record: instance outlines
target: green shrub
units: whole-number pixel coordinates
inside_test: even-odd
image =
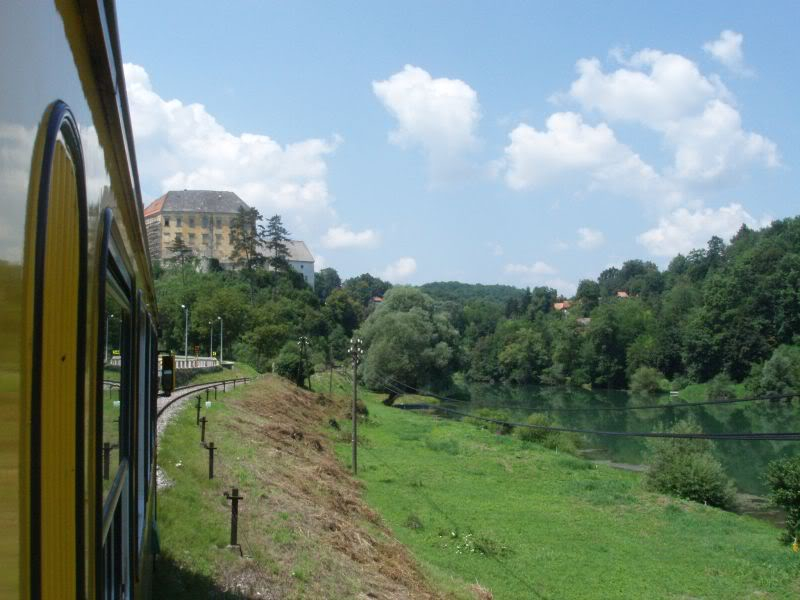
[[[648,442],[651,452],[649,470],[646,477],[646,483],[651,489],[663,493],[723,508],[729,508],[733,505],[735,489],[720,463],[713,454],[710,440],[688,439],[652,439]],[[675,433],[699,433],[701,428],[692,420],[684,420],[677,423],[671,431]]]
[[[630,388],[632,392],[642,394],[652,394],[661,391],[662,380],[664,379],[664,375],[655,368],[646,366],[640,366],[631,377]]]
[[[686,376],[679,375],[674,378],[670,384],[670,391],[680,391],[686,388],[691,382]]]
[[[770,498],[773,503],[784,508],[787,512],[786,529],[781,539],[788,544],[794,542],[800,534],[800,456],[773,461],[768,465],[766,479],[771,489]]]
[[[552,431],[530,427],[519,427],[514,430],[518,438],[524,441],[538,444],[550,449],[566,452],[571,454],[577,452],[577,436],[569,432]],[[527,417],[525,422],[528,424],[543,427],[559,427],[558,423],[545,414],[541,413],[533,413]]]
[[[769,360],[764,363],[761,375],[759,390],[761,394],[774,394],[778,395],[796,392],[800,386],[800,347],[794,346],[782,345],[775,350]]]
[[[313,367],[308,360],[303,360],[299,349],[296,342],[288,341],[282,348],[275,361],[275,373],[293,381],[297,385],[302,387],[304,382],[313,372]]]
[[[482,419],[493,419],[499,421],[507,422],[511,420],[510,413],[504,410],[493,409],[484,407],[472,412],[479,419],[467,419],[481,429],[487,429],[497,434],[508,435],[512,433],[514,429],[512,425],[505,423],[494,423]]]
[[[731,399],[736,397],[734,383],[726,373],[720,373],[711,380],[709,381],[707,391],[707,400],[718,400]]]

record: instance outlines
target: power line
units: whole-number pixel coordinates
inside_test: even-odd
[[[777,394],[728,399],[680,403],[657,404],[626,406],[599,406],[575,408],[555,407],[522,407],[531,412],[580,412],[603,411],[621,411],[653,409],[684,408],[702,406],[725,405],[748,402],[771,400],[771,401],[788,399],[800,397],[800,392]],[[464,402],[464,400],[455,399],[418,389],[388,377],[387,380],[393,381],[396,386],[401,386],[411,390],[420,395],[432,397],[443,401],[456,402]],[[409,393],[399,390],[393,390],[397,393]],[[497,408],[511,408],[507,406],[497,406]]]
[[[395,408],[407,410],[435,410],[495,424],[513,427],[520,427],[546,431],[562,432],[619,437],[665,438],[676,439],[703,439],[721,441],[729,440],[750,441],[800,441],[800,432],[740,433],[722,433],[718,434],[706,433],[637,432],[621,432],[538,425],[514,422],[478,416],[437,405],[419,403],[421,404],[395,405]]]

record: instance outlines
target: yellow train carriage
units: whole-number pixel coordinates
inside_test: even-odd
[[[155,548],[155,401],[157,389],[156,311],[113,3],[108,0],[81,1],[0,1],[0,375],[0,598],[147,598]]]

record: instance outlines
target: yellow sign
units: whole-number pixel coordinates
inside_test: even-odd
[[[118,356],[120,355],[120,351],[116,349],[112,350],[112,355],[114,356]]]
[[[214,351],[213,350],[211,354],[212,356],[213,357],[214,357],[218,354]]]

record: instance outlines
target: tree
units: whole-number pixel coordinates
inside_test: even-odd
[[[265,245],[265,235],[263,227],[260,223],[263,218],[257,209],[240,207],[237,215],[232,218],[230,229],[233,248],[231,259],[237,267],[250,270],[265,263],[265,257],[259,250]]]
[[[315,275],[315,283],[314,288],[320,300],[324,302],[329,295],[335,290],[340,289],[342,282],[336,270],[332,268],[324,268]]]
[[[382,280],[367,273],[345,280],[343,284],[343,289],[355,300],[363,306],[367,306],[371,298],[378,296],[382,297],[391,287],[391,283]]]
[[[581,311],[584,316],[587,316],[598,306],[600,294],[600,287],[598,283],[592,280],[586,279],[580,281],[577,289],[575,298],[581,305]]]
[[[193,264],[195,259],[194,250],[184,242],[182,236],[177,236],[174,240],[167,248],[171,255],[168,260],[170,264],[180,267],[183,283],[185,283],[185,274],[184,270],[187,265]]]
[[[786,543],[797,543],[797,539],[800,534],[800,457],[794,457],[774,461],[769,464],[767,471],[767,481],[771,487],[770,498],[773,503],[784,508],[787,512],[786,527],[782,540]]]
[[[277,270],[286,267],[289,254],[289,250],[286,242],[290,241],[289,238],[289,233],[283,225],[281,217],[276,214],[269,218],[266,229],[265,237],[266,239],[266,246],[270,255],[269,262]]]

